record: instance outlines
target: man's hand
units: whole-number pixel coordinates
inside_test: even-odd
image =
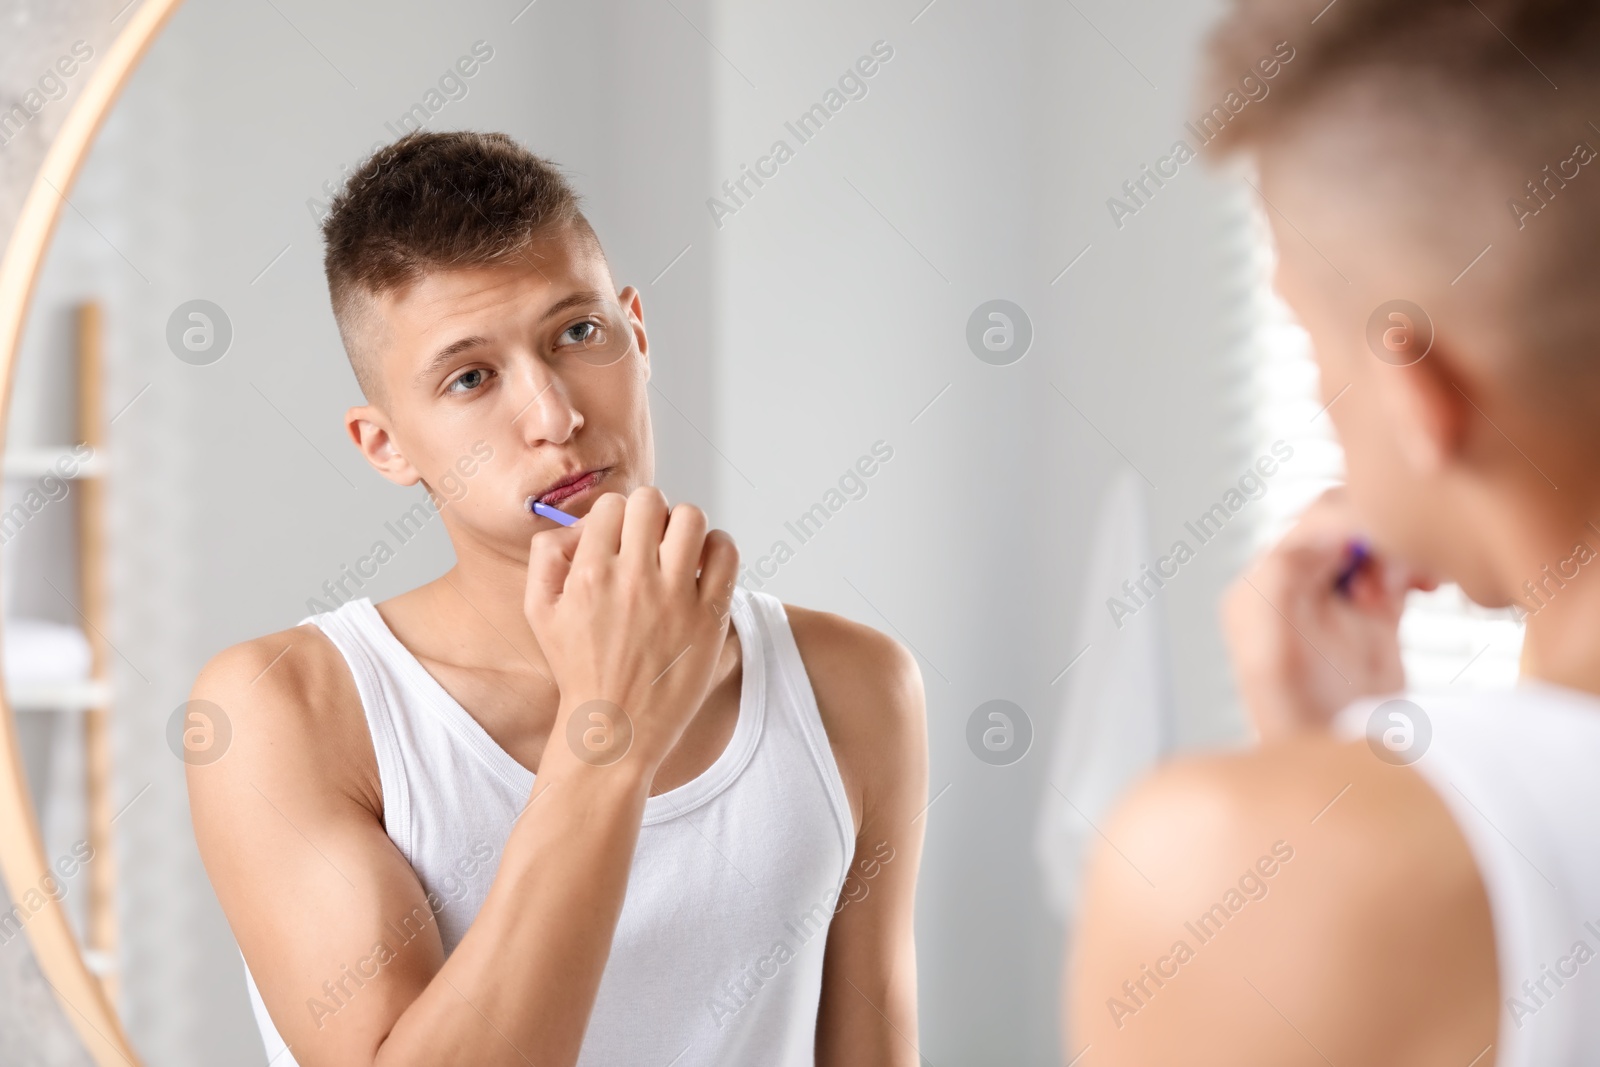
[[[1343,487],[1323,493],[1282,541],[1260,557],[1228,591],[1223,600],[1223,624],[1242,698],[1263,740],[1325,729],[1335,714],[1357,698],[1400,690],[1405,682],[1398,641],[1398,625],[1408,590],[1436,588],[1437,583],[1395,561],[1372,555],[1358,567],[1341,592],[1337,585],[1342,572],[1352,563],[1350,546],[1360,535]]]
[[[725,640],[738,555],[731,537],[719,529],[708,532],[704,512],[687,504],[670,509],[660,489],[643,485],[626,498],[613,492],[600,496],[578,525],[539,532],[532,538],[525,614],[552,669],[562,700],[547,753],[562,761],[568,753],[590,764],[604,764],[626,756],[651,775],[672,748],[705,699]]]

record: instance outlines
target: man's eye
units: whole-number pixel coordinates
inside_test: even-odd
[[[596,323],[585,321],[570,326],[562,335],[564,340],[570,343],[585,345],[590,344],[599,340],[600,328]]]
[[[486,377],[486,371],[480,368],[476,368],[465,372],[452,381],[447,387],[446,392],[462,392],[473,391],[481,385]]]

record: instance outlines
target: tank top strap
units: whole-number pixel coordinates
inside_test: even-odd
[[[372,619],[381,620],[367,597],[342,603],[337,609],[305,617],[300,624],[314,623],[341,652],[355,683],[372,741],[378,770],[385,831],[409,862],[413,857],[411,798],[406,776],[397,705],[402,693],[392,664],[386,661],[379,635],[373,631]]]
[[[845,877],[854,856],[856,831],[846,792],[808,675],[782,602],[770,594],[738,587],[740,594],[748,597],[751,610],[766,647],[761,651],[769,669],[769,690],[774,693],[772,714],[786,717],[803,743],[811,765],[815,768],[833,811],[846,861]]]

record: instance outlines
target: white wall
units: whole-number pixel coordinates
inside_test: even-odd
[[[746,557],[766,555],[780,538],[796,551],[765,589],[887,629],[919,652],[929,707],[933,794],[950,787],[930,811],[918,915],[923,1051],[931,1063],[1059,1063],[1056,1014],[1061,937],[1043,902],[1031,848],[1062,686],[1051,682],[1088,640],[1074,629],[1085,591],[1081,570],[1094,508],[1108,476],[1128,459],[1154,482],[1152,528],[1164,547],[1245,465],[1240,388],[1223,370],[1241,330],[1242,242],[1233,232],[1241,205],[1193,164],[1119,232],[1104,202],[1181,133],[1196,37],[1207,12],[1182,4],[981,5],[923,0],[895,5],[816,4],[785,12],[730,2],[720,6],[716,167],[719,183],[784,136],[796,156],[717,229],[708,210],[700,232],[719,257],[717,376],[720,504],[739,532]],[[1164,595],[1172,624],[1180,741],[1215,740],[1237,733],[1213,621],[1215,593],[1235,554],[1223,546],[1200,557]],[[966,747],[967,716],[994,697],[1020,704],[1037,730],[1032,752],[1009,768],[984,765]],[[1010,367],[976,359],[964,339],[970,312],[993,297],[1020,304],[1036,329],[1031,351]],[[847,66],[882,38],[895,48],[863,99],[849,102],[803,147],[783,126],[822,97]],[[879,438],[894,446],[894,458],[804,546],[784,529]]]
[[[918,915],[923,1055],[933,1064],[1060,1063],[1055,1015],[1061,934],[1045,910],[1030,848],[1061,686],[1050,684],[1084,642],[1072,631],[1085,590],[1080,566],[1100,489],[1128,461],[1154,482],[1152,527],[1159,543],[1215,498],[1249,460],[1238,369],[1246,259],[1237,196],[1193,165],[1119,231],[1104,203],[1181,134],[1198,31],[1208,12],[1187,5],[899,3],[806,5],[630,0],[585,5],[511,2],[363,7],[278,0],[277,7],[191,0],[153,50],[105,132],[78,190],[42,290],[27,358],[51,358],[50,323],[76,292],[97,291],[111,303],[111,411],[137,398],[112,427],[120,797],[146,792],[119,822],[129,1029],[151,1063],[258,1062],[235,948],[194,853],[180,771],[162,732],[204,658],[236,640],[288,625],[412,498],[371,474],[343,438],[338,416],[357,396],[328,311],[309,199],[367,151],[455,58],[483,38],[496,56],[433,125],[507,130],[572,172],[621,281],[641,286],[656,353],[652,395],[661,482],[672,498],[703,501],[753,562],[879,438],[895,456],[764,588],[790,601],[839,612],[895,634],[918,651],[928,692],[933,793]],[[1226,544],[1202,556],[1166,594],[1182,743],[1226,741],[1238,732],[1214,623],[1214,598],[1238,551]],[[705,202],[784,131],[879,39],[895,51],[854,100],[719,229]],[[995,696],[1021,704],[1038,730],[1030,756],[1005,769],[982,765],[965,747],[967,715]],[[194,296],[222,304],[235,326],[233,350],[209,368],[180,364],[164,346],[167,314]],[[980,363],[964,340],[969,313],[996,296],[1021,304],[1036,330],[1030,354],[1009,368]],[[449,563],[442,530],[432,529],[361,591],[377,600],[429,578]]]

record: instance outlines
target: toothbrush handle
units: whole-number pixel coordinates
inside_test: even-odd
[[[556,522],[564,526],[573,526],[579,519],[556,508],[535,501],[530,504],[530,508],[535,514]]]

